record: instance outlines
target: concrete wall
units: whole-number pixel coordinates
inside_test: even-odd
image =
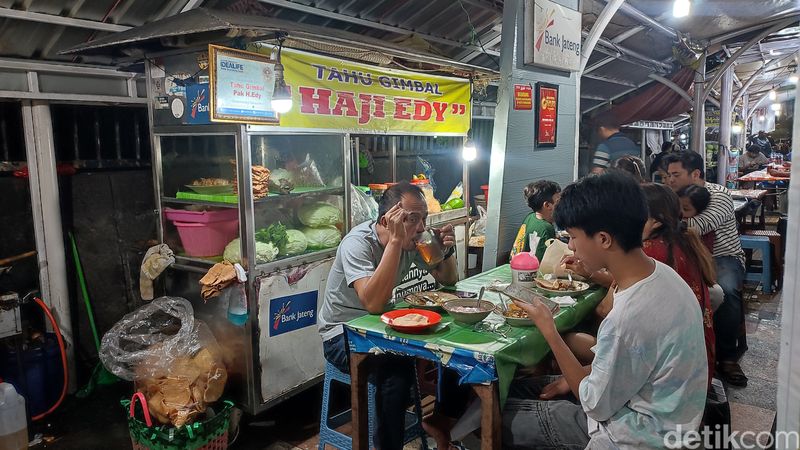
[[[569,72],[556,71],[523,64],[524,5],[522,0],[506,0],[503,21],[503,46],[501,56],[501,77],[492,147],[489,183],[490,187],[489,219],[484,257],[484,271],[504,262],[510,249],[520,224],[530,212],[522,193],[525,186],[531,181],[546,179],[556,181],[563,187],[574,180],[574,173],[576,153],[576,119],[577,95],[576,76]],[[559,95],[557,133],[557,146],[553,148],[536,148],[534,136],[536,115],[535,111],[515,111],[512,104],[513,84],[530,84],[534,86],[538,81],[559,85]],[[577,0],[563,0],[556,2],[570,8],[579,9]],[[515,27],[505,25],[514,23]]]

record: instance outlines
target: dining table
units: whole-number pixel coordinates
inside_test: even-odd
[[[442,321],[423,334],[409,334],[396,331],[383,322],[380,315],[365,315],[347,322],[345,328],[350,352],[353,449],[369,449],[367,394],[367,379],[369,375],[369,355],[390,353],[425,359],[455,371],[459,375],[459,384],[469,384],[481,402],[481,449],[499,449],[501,445],[501,411],[517,368],[532,366],[543,360],[551,352],[548,344],[535,326],[509,326],[497,307],[484,321],[472,325],[457,322],[442,309]],[[565,332],[575,327],[590,315],[606,293],[606,288],[591,285],[587,290],[571,296],[572,301],[556,294],[539,291],[542,295],[560,298],[564,305],[553,316],[559,332]],[[506,264],[458,282],[452,289],[462,296],[475,296],[481,289],[494,283],[510,283],[512,279],[511,267]],[[500,294],[488,289],[482,298],[500,306],[501,302]],[[392,309],[410,307],[405,301],[398,301]]]

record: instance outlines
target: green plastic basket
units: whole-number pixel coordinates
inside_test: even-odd
[[[133,450],[224,450],[228,448],[228,430],[233,403],[227,400],[222,403],[222,409],[213,417],[179,428],[165,425],[155,426],[149,426],[146,422],[135,417],[131,400],[123,399],[120,404],[126,409],[129,429]],[[148,422],[149,420],[149,412],[142,396],[140,399]]]

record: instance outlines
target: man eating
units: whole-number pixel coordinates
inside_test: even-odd
[[[410,270],[412,263],[429,272],[441,284],[454,285],[457,280],[457,269],[454,254],[455,236],[451,225],[432,230],[445,249],[445,258],[433,267],[426,265],[417,250],[416,243],[425,229],[428,214],[425,196],[419,188],[403,181],[389,189],[382,195],[377,221],[368,221],[354,227],[342,240],[328,278],[324,299],[319,315],[319,329],[323,342],[323,350],[326,360],[343,372],[349,373],[349,354],[342,324],[366,314],[380,314],[390,306],[393,290]],[[372,357],[378,392],[378,434],[375,445],[384,450],[403,448],[404,412],[410,400],[410,389],[414,381],[413,358],[387,354]]]

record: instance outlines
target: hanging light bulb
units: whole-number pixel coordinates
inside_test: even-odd
[[[741,133],[742,129],[742,127],[739,123],[732,125],[731,130],[731,131],[733,134],[737,134]]]
[[[681,141],[682,140],[686,140],[687,136],[685,133],[681,133],[679,137]]]
[[[768,96],[769,94],[769,99],[774,101],[775,100],[777,99],[777,94],[775,90],[773,88],[771,91],[770,89]]]
[[[271,106],[272,110],[280,114],[284,114],[291,110],[292,106],[292,98],[291,91],[285,82],[284,73],[284,67],[281,62],[282,39],[280,38],[277,56],[277,62],[274,67],[275,81],[275,85],[271,101]]]
[[[685,17],[689,15],[691,6],[690,0],[675,0],[673,6],[673,16],[677,18]]]
[[[758,118],[759,122],[761,122],[765,121],[765,116],[760,114]]]
[[[772,111],[780,111],[781,109],[781,104],[779,103],[775,103],[770,106],[770,107]]]
[[[474,142],[472,138],[467,138],[464,143],[462,150],[462,156],[463,160],[468,162],[473,161],[477,158],[477,149]]]
[[[800,78],[796,75],[792,75],[787,79],[792,83],[798,83],[799,80],[800,82]]]

